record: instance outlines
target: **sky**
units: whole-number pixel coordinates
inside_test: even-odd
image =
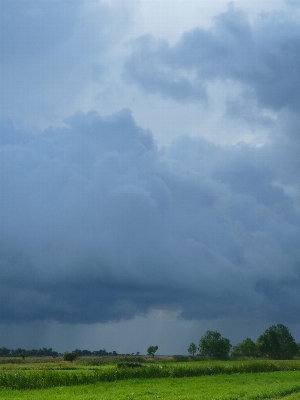
[[[158,354],[186,354],[190,341],[197,343],[206,330],[217,330],[234,345],[249,336],[254,340],[273,324],[285,324],[300,343],[300,106],[300,3],[296,1],[275,1],[129,0],[0,0],[1,104],[0,141],[0,347],[51,348],[61,352],[82,349],[145,354],[149,345],[159,345]]]

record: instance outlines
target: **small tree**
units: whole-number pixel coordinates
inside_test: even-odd
[[[191,342],[193,343],[190,343],[190,344],[187,350],[188,350],[188,353],[193,356],[194,356],[197,351],[197,347],[195,343]]]
[[[269,328],[261,335],[257,339],[256,345],[260,356],[267,357],[273,359],[292,359],[296,355],[298,351],[298,347],[293,337],[290,333],[287,327],[281,324],[273,325]]]
[[[233,347],[232,351],[231,356],[236,357],[255,357],[257,354],[256,344],[251,340],[252,339],[248,337],[240,343]]]
[[[228,358],[231,346],[229,339],[223,338],[218,331],[207,331],[204,336],[200,339],[199,344],[199,355],[206,356],[219,359],[224,359]]]
[[[158,349],[158,346],[149,346],[147,350],[147,354],[152,356],[153,358],[155,354]]]

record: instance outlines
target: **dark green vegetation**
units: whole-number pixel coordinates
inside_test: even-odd
[[[197,347],[195,343],[191,342],[187,350],[188,350],[188,353],[193,356],[195,355],[197,351]]]
[[[60,355],[57,351],[53,351],[52,348],[45,348],[37,350],[37,349],[28,350],[20,348],[16,349],[9,349],[3,346],[0,350],[0,357],[40,357],[51,356],[55,358]],[[73,351],[79,356],[118,356],[118,353],[115,351],[111,352],[107,352],[105,349],[101,350],[93,351],[77,349]]]
[[[229,339],[223,338],[219,332],[215,331],[207,331],[205,335],[200,339],[199,346],[199,354],[202,356],[206,356],[212,358],[220,359],[224,359],[228,358],[231,346]]]
[[[247,337],[247,338],[240,343],[235,346],[234,346],[232,351],[231,356],[236,357],[256,357],[258,353],[256,344],[252,340],[252,339]]]
[[[153,357],[154,357],[154,356],[158,349],[158,348],[157,344],[156,346],[149,346],[147,350],[147,354]]]
[[[218,331],[207,331],[201,338],[199,342],[199,355],[217,359],[227,359],[232,347],[231,358],[251,357],[260,358],[279,359],[283,360],[292,359],[297,355],[300,355],[300,345],[296,343],[288,328],[281,324],[270,326],[262,335],[260,335],[255,343],[248,337],[240,343],[233,347],[233,349],[228,338],[223,338]],[[193,355],[196,353],[197,347],[194,343],[190,343],[188,350],[189,354]]]
[[[63,357],[64,361],[71,361],[71,362],[77,359],[78,357],[78,355],[76,351],[74,351],[70,353],[68,352],[64,353]]]
[[[232,356],[239,357],[260,357],[272,359],[293,359],[296,355],[300,355],[300,345],[296,343],[288,328],[281,324],[271,326],[261,335],[260,335],[255,344],[250,338],[246,338],[245,340],[234,347],[232,352]]]
[[[292,359],[296,355],[298,351],[298,347],[294,339],[290,333],[287,327],[281,324],[277,325],[273,325],[262,334],[257,340],[257,348],[259,356],[272,358],[277,359]]]
[[[15,350],[3,347],[1,348],[0,349],[0,357],[23,357],[21,356],[30,357],[42,357],[49,356],[56,357],[60,354],[57,352],[52,350],[52,348],[45,348],[37,350],[35,349],[30,350],[26,350],[21,348],[19,348]]]

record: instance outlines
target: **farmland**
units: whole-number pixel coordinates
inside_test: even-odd
[[[202,399],[261,399],[284,398],[288,400],[300,399],[300,360],[282,361],[258,360],[226,361],[197,361],[175,362],[173,358],[115,358],[106,357],[100,358],[87,357],[78,359],[74,362],[66,362],[59,358],[55,359],[49,358],[20,360],[16,359],[4,359],[0,361],[0,397],[4,399],[65,399],[70,398],[86,400],[99,399]]]

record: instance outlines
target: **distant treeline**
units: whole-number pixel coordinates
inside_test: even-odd
[[[37,350],[36,349],[28,350],[20,348],[14,350],[3,347],[0,350],[0,357],[41,357],[48,356],[55,357],[60,356],[63,354],[56,351],[53,351],[52,348],[44,348]],[[96,351],[82,350],[76,349],[74,352],[79,356],[117,356],[119,355],[116,351],[108,352],[105,349]]]
[[[37,357],[48,356],[56,357],[60,354],[57,352],[52,350],[52,348],[45,348],[37,350],[36,349],[28,350],[20,348],[14,350],[3,347],[4,348],[0,348],[0,357],[26,357],[33,356]]]

